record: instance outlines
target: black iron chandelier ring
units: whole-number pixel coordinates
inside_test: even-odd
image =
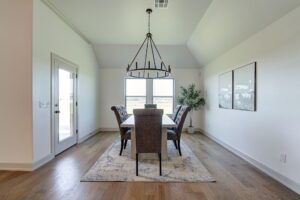
[[[136,78],[144,78],[148,79],[161,78],[165,78],[170,76],[171,74],[171,69],[170,64],[167,68],[163,61],[161,56],[155,43],[152,38],[152,35],[150,31],[150,14],[152,13],[152,9],[148,8],[146,11],[148,14],[148,32],[146,35],[146,37],[143,42],[138,51],[131,62],[128,66],[126,70],[128,76]],[[143,66],[139,66],[137,61],[136,60],[141,51],[144,46],[146,47],[145,54],[145,56],[143,60]],[[161,62],[157,62],[158,59]],[[152,59],[152,62],[149,60]]]

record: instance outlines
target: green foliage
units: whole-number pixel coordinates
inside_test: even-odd
[[[198,110],[203,106],[205,105],[205,100],[202,96],[201,98],[201,91],[196,89],[195,86],[195,84],[191,84],[186,88],[185,88],[181,86],[180,89],[181,89],[180,96],[177,97],[177,102],[182,105],[186,105],[190,107],[191,107],[192,110]]]

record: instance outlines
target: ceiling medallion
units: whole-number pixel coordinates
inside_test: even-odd
[[[136,78],[144,78],[148,79],[163,78],[168,77],[171,75],[171,71],[170,64],[167,68],[163,61],[161,56],[152,38],[152,35],[150,31],[150,14],[152,13],[152,9],[148,8],[145,13],[148,13],[148,32],[145,39],[131,62],[128,66],[126,70],[128,76]],[[143,60],[141,63],[144,65],[140,66],[137,60],[137,58],[144,46],[145,48],[145,55]]]

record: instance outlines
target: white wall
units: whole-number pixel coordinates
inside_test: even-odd
[[[300,108],[299,104],[300,96],[300,30],[299,22],[300,16],[300,8],[297,8],[285,16],[251,37],[215,60],[205,67],[204,74],[204,83],[207,94],[207,104],[204,117],[204,124],[203,129],[217,139],[262,164],[269,170],[279,174],[278,178],[290,187],[299,192],[300,192],[300,173],[299,169],[300,163],[299,149],[300,145],[300,136],[299,132],[300,128]],[[233,110],[218,109],[218,75],[233,68],[238,67],[257,60],[257,112],[252,112]],[[282,163],[279,158],[281,153],[287,154],[287,160],[286,164]]]
[[[125,68],[117,68],[113,69],[105,68],[100,69],[100,89],[101,93],[100,98],[100,127],[104,129],[113,129],[118,127],[116,119],[114,114],[111,110],[111,106],[119,104],[125,105],[124,80],[126,76],[126,72]],[[172,69],[172,76],[175,81],[175,91],[176,97],[179,93],[180,89],[179,91],[180,86],[187,86],[192,83],[196,84],[197,88],[201,89],[202,84],[201,77],[201,69]],[[202,120],[200,111],[194,112],[194,118],[193,125],[197,128],[201,128]],[[187,117],[186,124],[188,124],[189,120]]]
[[[52,52],[78,65],[79,67],[79,89],[78,93],[79,111],[79,139],[83,137],[99,128],[99,92],[97,80],[99,79],[99,70],[95,56],[92,47],[80,37],[72,30],[45,5],[39,0],[34,0],[33,13],[33,103],[33,131],[34,153],[34,161],[37,161],[47,156],[51,153],[51,141],[50,106],[43,108],[39,108],[39,102],[50,103],[50,99],[51,89],[50,85],[51,77],[51,59],[50,54]]]
[[[11,164],[30,164],[32,160],[32,98],[31,94],[32,88],[31,78],[32,52],[32,0],[26,0],[22,1],[14,0],[0,0],[0,22],[1,26],[0,37],[0,91],[1,95],[0,100],[0,165],[2,169]]]

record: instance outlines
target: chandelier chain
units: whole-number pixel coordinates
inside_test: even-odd
[[[148,16],[148,33],[150,33],[150,15],[151,13],[149,11]]]

